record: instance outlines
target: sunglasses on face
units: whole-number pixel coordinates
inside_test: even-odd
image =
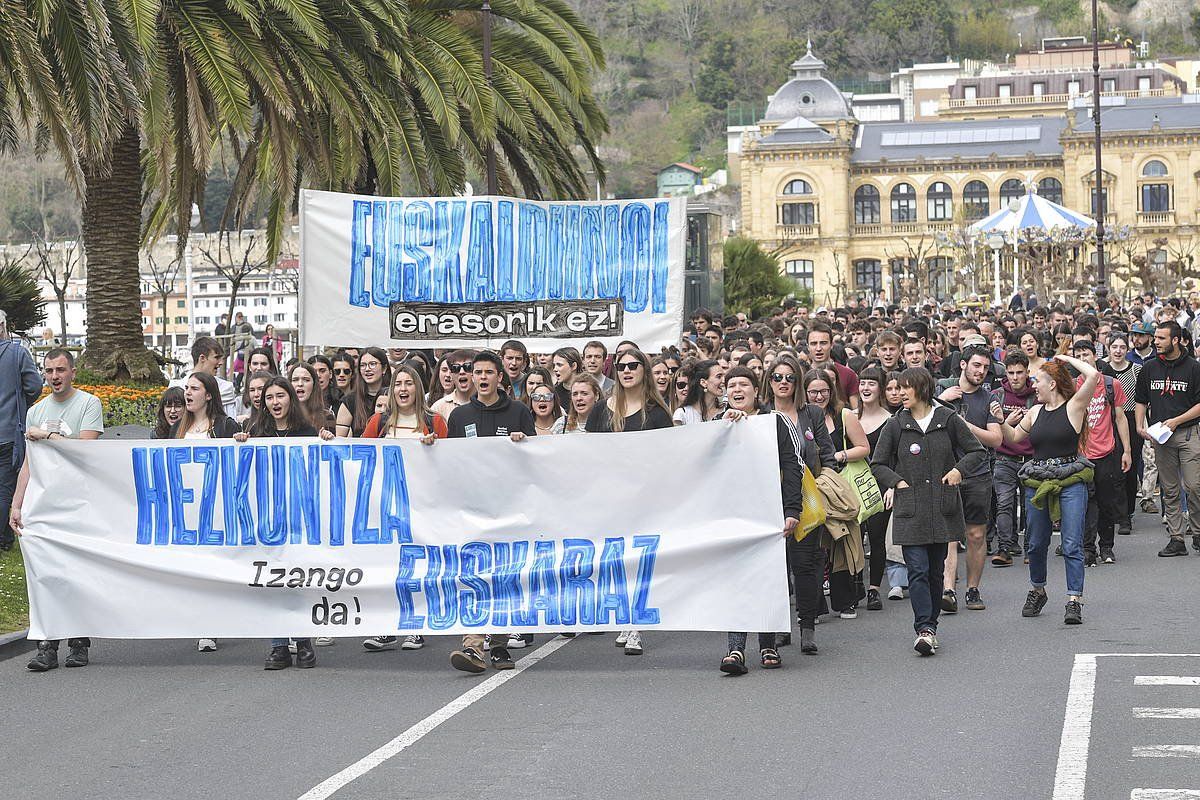
[[[685,379],[680,381],[676,381],[675,386],[679,389],[684,389],[688,387],[688,383]]]
[[[627,362],[618,364],[614,367],[618,371],[629,371],[631,372],[636,370],[642,366],[640,362],[635,361],[633,362]]]
[[[554,396],[551,394],[539,394],[535,395],[531,395],[530,398],[532,402],[551,402],[554,400]]]
[[[335,368],[331,371],[337,375],[348,375],[352,374],[352,369],[346,368]]]
[[[771,382],[782,383],[787,383],[791,384],[796,382],[796,376],[793,374],[772,373],[771,378]]]
[[[468,362],[447,365],[451,373],[469,372],[468,373],[472,371],[472,364]]]

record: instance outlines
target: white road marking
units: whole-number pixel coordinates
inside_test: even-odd
[[[557,637],[517,661],[514,669],[496,673],[417,723],[378,749],[325,780],[302,795],[298,800],[324,800],[348,784],[405,750],[452,717],[567,644],[573,640]]]
[[[1155,788],[1151,789],[1145,788],[1136,788],[1131,791],[1130,800],[1200,800],[1200,790],[1188,789]]]
[[[1139,758],[1200,758],[1200,745],[1186,744],[1188,745],[1148,745],[1134,746],[1132,756]]]
[[[1096,678],[1096,656],[1092,654],[1077,654],[1071,674],[1053,791],[1052,800],[1084,800],[1087,771]]]
[[[1141,719],[1200,719],[1200,708],[1194,707],[1164,708],[1142,707],[1134,707],[1133,712],[1134,718]]]
[[[1177,676],[1155,675],[1148,675],[1144,676],[1136,676],[1134,681],[1136,686],[1200,686],[1200,676]]]

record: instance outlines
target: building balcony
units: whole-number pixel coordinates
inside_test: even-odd
[[[1139,212],[1137,215],[1137,223],[1138,227],[1152,227],[1175,226],[1175,211],[1167,211],[1165,212]]]
[[[1066,106],[1072,98],[1090,96],[1090,92],[1074,93],[1047,93],[1039,95],[1030,95],[999,97],[951,98],[944,96],[939,100],[939,114],[959,114],[988,109],[1005,109],[1044,106]],[[1101,93],[1101,97],[1123,97],[1128,98],[1176,96],[1177,89],[1160,89],[1143,89],[1125,90]]]
[[[857,224],[851,226],[851,235],[855,237],[887,237],[929,234],[940,232],[949,232],[955,228],[955,223],[951,221],[934,221],[926,222],[883,223],[877,224]]]
[[[797,225],[778,225],[777,228],[776,238],[780,240],[791,240],[817,238],[820,234],[820,227],[818,222],[813,224]]]

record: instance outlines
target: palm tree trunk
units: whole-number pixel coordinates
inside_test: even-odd
[[[88,164],[85,168],[86,192],[82,212],[82,234],[87,256],[87,343],[83,361],[88,369],[110,378],[162,381],[162,374],[155,355],[144,346],[141,327],[139,257],[142,217],[142,175],[139,132],[135,126],[128,124],[120,137],[113,142],[108,165]]]

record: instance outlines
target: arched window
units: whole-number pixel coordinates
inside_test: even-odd
[[[1156,160],[1152,160],[1143,165],[1142,174],[1143,177],[1164,177],[1168,175],[1168,171],[1166,166],[1162,161]]]
[[[1045,199],[1058,204],[1062,204],[1063,200],[1063,189],[1062,184],[1057,178],[1051,177],[1044,177],[1038,183],[1038,195]]]
[[[990,195],[988,187],[984,182],[977,180],[969,181],[964,187],[963,195],[964,210],[968,219],[981,219],[990,213]]]
[[[927,193],[927,220],[932,221],[947,221],[953,218],[953,199],[950,187],[946,182],[937,181],[932,184]]]
[[[891,223],[917,222],[916,192],[912,185],[904,182],[893,187],[891,194]]]
[[[857,188],[854,195],[854,222],[858,225],[880,224],[880,197],[878,189],[872,185],[867,184]]]
[[[882,289],[882,271],[880,259],[861,259],[854,262],[855,289],[861,291],[868,291],[873,295]]]
[[[793,179],[786,184],[782,192],[785,195],[809,195],[813,194],[811,185],[806,181],[802,179]]]
[[[1020,200],[1026,193],[1026,189],[1024,183],[1019,179],[1013,178],[1005,181],[1001,184],[1000,191],[1000,202],[1003,207],[1007,207],[1012,200]]]

